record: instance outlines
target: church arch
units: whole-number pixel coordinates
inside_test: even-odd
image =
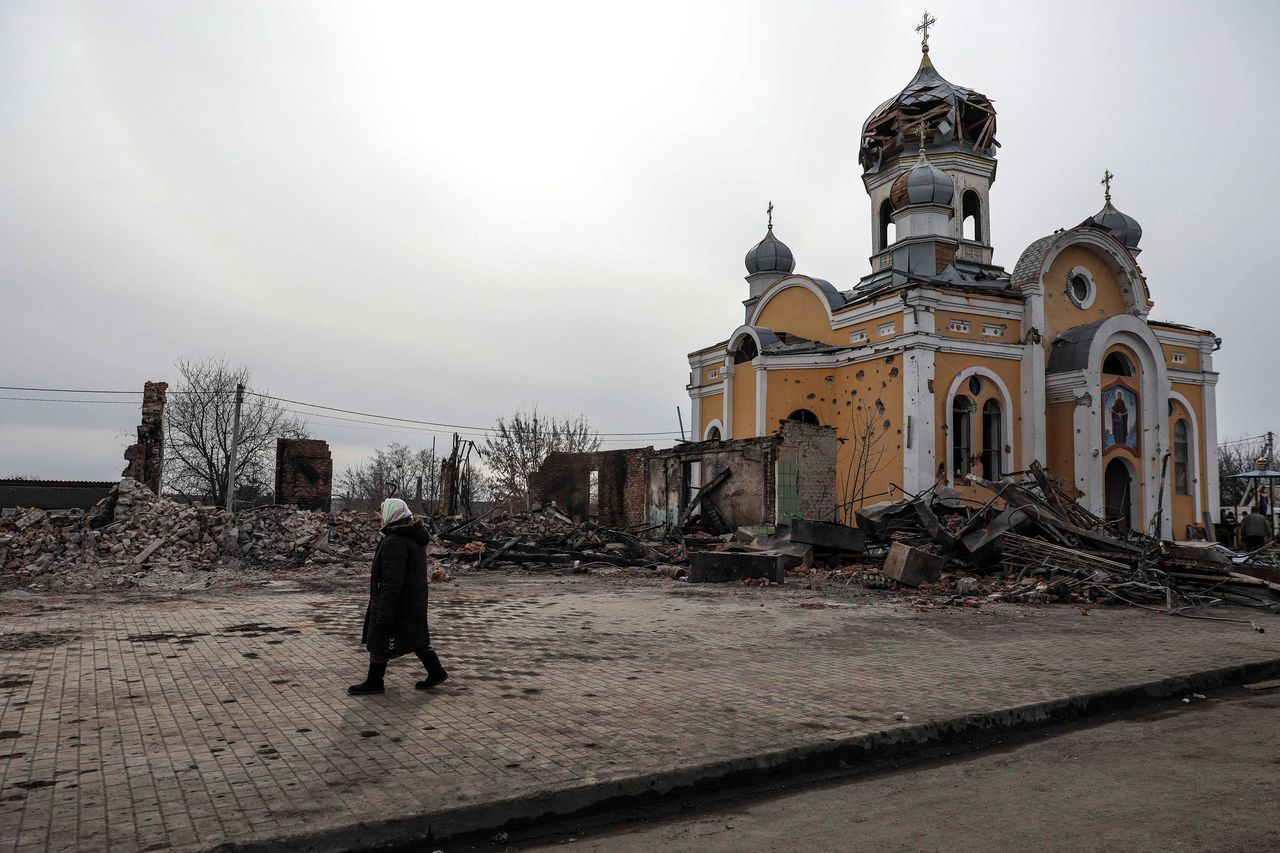
[[[786,420],[798,422],[806,424],[819,425],[820,421],[817,415],[812,411],[805,408],[801,408],[792,412],[787,416]]]
[[[1002,421],[1003,413],[999,401],[989,397],[983,405],[982,414],[982,444],[981,459],[984,478],[993,481],[999,481],[1004,473],[1002,469],[1002,457],[1000,443],[1003,437]]]
[[[1180,393],[1171,391],[1168,400],[1181,406],[1182,414],[1186,419],[1189,425],[1189,454],[1190,486],[1194,501],[1196,522],[1200,523],[1203,518],[1203,508],[1201,482],[1200,430],[1195,409],[1191,405],[1188,399]]]
[[[983,242],[982,223],[982,203],[980,195],[974,190],[968,189],[962,195],[962,238],[977,242]]]
[[[1123,521],[1130,529],[1142,529],[1142,525],[1137,521],[1137,503],[1135,494],[1137,490],[1137,476],[1133,465],[1127,458],[1115,457],[1108,462],[1104,474],[1104,485],[1103,496],[1104,518],[1109,522]]]
[[[997,373],[983,366],[973,366],[964,369],[956,375],[952,382],[946,398],[946,410],[949,423],[954,409],[954,401],[963,389],[967,390],[969,379],[976,376],[981,378],[984,384],[989,381],[997,391],[1001,414],[999,427],[1000,431],[998,448],[1000,456],[999,465],[1002,475],[1006,475],[1014,471],[1013,456],[1013,408],[1011,395],[1007,386]],[[954,435],[949,445],[952,449],[952,456],[947,465],[949,485],[955,485],[954,468]]]
[[[882,251],[890,246],[896,239],[896,225],[892,220],[893,206],[890,199],[886,198],[880,205],[878,216],[878,224],[879,230],[877,251]]]
[[[724,433],[723,425],[720,419],[713,419],[706,426],[702,439],[704,441],[718,441],[723,439]]]
[[[1126,377],[1134,377],[1135,373],[1133,363],[1128,354],[1123,349],[1114,349],[1104,357],[1102,368],[1102,374]]]
[[[972,428],[973,412],[976,407],[972,399],[965,395],[957,395],[951,400],[949,424],[951,455],[950,473],[953,481],[959,481],[972,472]]]
[[[1151,307],[1147,285],[1133,258],[1118,240],[1093,228],[1078,227],[1042,239],[1026,249],[1014,269],[1013,281],[1016,287],[1038,282],[1043,288],[1051,285],[1046,279],[1052,265],[1062,251],[1073,246],[1090,248],[1111,270],[1121,287],[1127,309],[1133,315],[1146,318]]]
[[[781,293],[788,289],[798,287],[806,289],[814,295],[826,313],[829,323],[833,320],[834,311],[844,306],[846,297],[829,282],[813,279],[806,276],[793,275],[780,280],[768,288],[761,296],[753,311],[748,325],[740,328],[759,328],[756,324],[770,301]]]

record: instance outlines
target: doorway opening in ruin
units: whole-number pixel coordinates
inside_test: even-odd
[[[1123,521],[1126,526],[1132,527],[1132,509],[1134,501],[1134,479],[1132,470],[1125,460],[1116,457],[1107,464],[1104,474],[1104,493],[1105,517],[1107,521]]]

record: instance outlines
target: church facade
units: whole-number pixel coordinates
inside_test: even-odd
[[[795,257],[771,229],[747,255],[745,319],[725,340],[689,354],[693,425],[704,442],[770,435],[784,419],[829,425],[838,431],[835,516],[849,522],[856,507],[916,494],[940,483],[964,489],[968,474],[996,480],[1039,462],[1079,490],[1084,507],[1139,529],[1182,540],[1218,506],[1214,352],[1221,343],[1210,331],[1150,319],[1153,301],[1137,260],[1142,229],[1112,204],[1108,172],[1104,208],[1077,226],[1039,238],[1022,252],[1011,272],[993,263],[989,194],[996,175],[996,112],[986,96],[946,81],[932,64],[926,39],[919,70],[905,88],[874,111],[864,125],[859,156],[871,209],[872,253],[869,272],[850,290],[795,271]]]

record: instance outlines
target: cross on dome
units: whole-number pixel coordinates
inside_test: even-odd
[[[1115,175],[1108,170],[1104,170],[1104,176],[1101,182],[1104,186],[1105,190],[1105,201],[1109,203],[1111,200],[1111,182]]]
[[[931,16],[926,10],[922,16],[921,23],[914,29],[918,32],[922,33],[922,51],[928,53],[929,28],[936,23],[936,18]]]

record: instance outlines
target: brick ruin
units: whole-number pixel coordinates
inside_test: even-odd
[[[127,448],[124,455],[127,465],[121,475],[141,483],[158,496],[161,492],[163,476],[164,436],[163,418],[168,383],[160,382],[145,382],[141,423],[137,428],[137,442]]]
[[[590,453],[552,453],[529,481],[529,494],[534,507],[553,503],[576,520],[593,519],[602,526],[618,528],[663,524],[684,524],[682,516],[700,485],[725,477],[711,497],[724,521],[732,527],[780,523],[795,517],[829,520],[834,517],[836,498],[836,432],[833,428],[784,420],[773,435],[747,439],[690,443],[659,451],[650,447]]]
[[[333,465],[330,451],[326,441],[313,439],[282,439],[277,439],[275,493],[276,505],[292,505],[301,509],[329,511],[331,507]]]

